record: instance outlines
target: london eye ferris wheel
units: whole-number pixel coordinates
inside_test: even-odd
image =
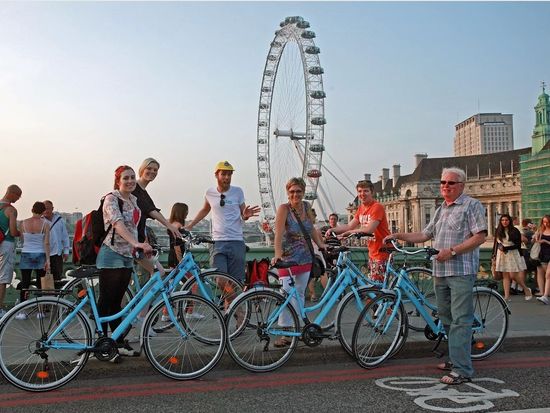
[[[319,58],[320,49],[314,44],[315,34],[310,28],[309,22],[298,16],[292,16],[282,21],[270,46],[264,69],[260,93],[257,129],[257,161],[259,189],[264,223],[263,228],[265,232],[272,232],[274,226],[275,214],[278,205],[286,201],[285,183],[290,177],[301,176],[306,182],[305,199],[313,203],[317,200],[324,148],[324,126],[326,122],[324,110],[324,102],[326,95],[323,88],[323,70]]]

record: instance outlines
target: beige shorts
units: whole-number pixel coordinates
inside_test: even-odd
[[[13,274],[15,266],[16,253],[15,248],[15,243],[13,242],[4,240],[0,245],[0,284],[10,284],[13,279]]]

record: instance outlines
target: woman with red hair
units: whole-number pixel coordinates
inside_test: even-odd
[[[130,166],[124,165],[118,167],[115,171],[114,190],[104,197],[103,210],[104,225],[107,233],[99,251],[95,265],[100,269],[98,311],[100,316],[109,316],[115,314],[121,310],[121,303],[131,277],[134,262],[133,253],[136,249],[142,249],[145,254],[150,254],[152,250],[148,243],[138,241],[138,233],[137,226],[140,220],[141,214],[136,198],[132,193],[136,186],[136,174]],[[120,362],[120,355],[135,356],[140,354],[121,338],[117,343],[119,354],[111,361]],[[107,332],[107,323],[113,332],[120,324],[120,320],[114,320],[102,325],[103,331]]]

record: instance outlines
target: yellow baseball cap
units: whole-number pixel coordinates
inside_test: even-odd
[[[216,164],[215,171],[221,170],[234,171],[234,167],[227,161],[221,161]]]

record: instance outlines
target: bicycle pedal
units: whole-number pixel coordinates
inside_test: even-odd
[[[329,335],[331,336],[326,337],[327,339],[332,341],[337,340],[339,339],[339,335],[335,334],[333,335]]]

